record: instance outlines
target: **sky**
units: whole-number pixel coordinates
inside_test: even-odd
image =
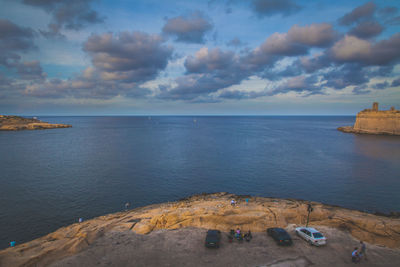
[[[193,1],[145,0],[139,1],[115,0],[0,0],[0,114],[31,115],[353,115],[377,101],[383,110],[394,106],[400,110],[400,0],[371,1],[345,0],[328,1],[264,0],[203,0]]]

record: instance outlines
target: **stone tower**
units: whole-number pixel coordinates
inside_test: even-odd
[[[371,109],[365,109],[357,114],[355,123],[353,127],[349,126],[345,127],[339,127],[338,130],[345,132],[358,133],[375,134],[379,134],[400,135],[400,110],[396,110],[393,106],[390,110],[378,110],[378,102],[374,102]]]
[[[374,111],[378,111],[378,102],[374,102],[373,105],[372,110]]]

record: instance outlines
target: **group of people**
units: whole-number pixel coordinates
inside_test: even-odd
[[[352,262],[357,263],[361,261],[361,257],[362,258],[368,259],[366,257],[366,247],[363,241],[360,241],[360,246],[359,248],[355,247],[352,253]]]
[[[252,238],[252,235],[250,230],[246,233],[243,235],[242,234],[240,228],[237,228],[235,232],[234,233],[235,238],[240,241],[244,239],[249,242]],[[232,229],[231,232],[233,231]]]
[[[237,203],[233,198],[230,203],[232,207],[236,206]],[[245,199],[246,205],[249,204],[249,198],[247,198]]]

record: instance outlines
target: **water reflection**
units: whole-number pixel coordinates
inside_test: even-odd
[[[355,153],[371,158],[378,160],[385,160],[393,162],[400,164],[400,137],[396,136],[372,135],[355,135],[354,142]]]

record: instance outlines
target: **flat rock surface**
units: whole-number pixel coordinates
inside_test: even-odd
[[[248,266],[264,265],[283,266],[306,266],[313,263],[319,266],[339,266],[350,263],[350,254],[360,239],[367,243],[369,250],[376,260],[371,259],[370,266],[395,266],[400,263],[400,219],[375,215],[309,201],[244,196],[238,196],[226,193],[196,195],[176,202],[156,204],[132,210],[102,216],[61,228],[41,238],[0,251],[0,266],[47,266],[55,263],[61,266],[78,266],[90,266],[97,265],[122,266],[133,261],[132,265],[137,266],[157,265],[168,266],[213,265],[215,260],[219,265]],[[265,231],[270,227],[278,227],[287,228],[291,234],[295,226],[304,226],[307,221],[307,209],[309,203],[313,207],[309,225],[318,229],[328,236],[328,247],[313,248],[302,240],[296,240],[293,248],[277,248],[272,241],[268,241]],[[204,249],[204,241],[206,229],[217,229],[226,233],[238,227],[244,231],[252,230],[254,238],[250,243],[236,244],[227,244],[225,235],[222,248],[213,251]],[[235,205],[229,204],[232,199],[236,201]],[[282,251],[291,252],[284,255]]]
[[[240,243],[236,240],[229,244],[228,233],[222,233],[221,245],[219,249],[211,249],[204,246],[206,230],[195,228],[184,228],[176,230],[158,230],[146,235],[141,235],[130,232],[110,232],[96,241],[87,249],[77,254],[54,263],[49,266],[56,267],[79,266],[83,267],[88,266],[353,266],[351,259],[351,252],[360,243],[345,232],[325,227],[318,227],[328,238],[327,246],[319,247],[312,246],[294,234],[294,227],[290,225],[287,229],[293,239],[293,245],[288,247],[280,247],[265,233],[253,233],[253,239],[249,242],[244,241]],[[400,266],[400,251],[367,244],[367,260],[363,259],[359,266]]]
[[[400,135],[398,134],[385,132],[377,131],[372,131],[366,130],[356,129],[355,130],[353,126],[342,126],[344,127],[339,127],[336,129],[345,133],[365,134],[382,135]]]

